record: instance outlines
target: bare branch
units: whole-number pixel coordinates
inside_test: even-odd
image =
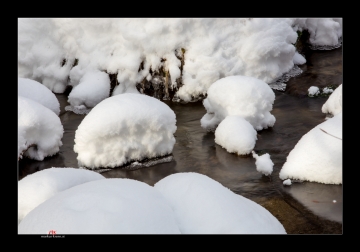
[[[342,140],[342,139],[331,134],[320,128],[320,130],[321,130],[325,133],[336,138],[340,140]]]

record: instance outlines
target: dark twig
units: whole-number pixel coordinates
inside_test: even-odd
[[[340,140],[342,140],[342,139],[331,134],[320,128],[320,130],[321,130],[325,133],[336,138]]]

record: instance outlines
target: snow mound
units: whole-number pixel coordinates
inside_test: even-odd
[[[18,234],[45,234],[51,230],[55,230],[57,235],[66,234],[180,234],[173,211],[168,203],[161,194],[151,186],[136,180],[117,178],[110,178],[108,179],[101,179],[84,183],[70,188],[58,193],[31,211],[21,222],[18,227]]]
[[[253,151],[252,152],[253,157],[257,160],[255,161],[256,169],[257,171],[265,175],[265,176],[269,176],[273,172],[273,168],[274,164],[271,159],[270,156],[270,154],[266,153],[260,156],[258,155]]]
[[[73,107],[72,111],[77,112],[78,110],[82,111],[88,108],[92,108],[96,106],[100,102],[109,96],[110,90],[110,80],[108,75],[104,72],[98,71],[88,72],[81,78],[79,83],[73,88],[68,97],[68,101],[71,107]],[[82,106],[85,108],[81,109],[81,107]]]
[[[106,179],[101,175],[92,171],[73,168],[52,168],[42,170],[26,176],[18,182],[18,223],[32,210],[39,205],[59,192],[74,186],[90,181],[100,179]]]
[[[186,234],[286,234],[284,227],[270,212],[260,205],[255,202],[233,192],[218,182],[205,175],[191,172],[186,173],[178,173],[170,175],[162,179],[154,185],[155,189],[162,193],[170,204],[175,214],[181,233]]]
[[[39,103],[53,111],[56,115],[60,115],[60,105],[58,100],[54,93],[48,88],[39,82],[36,81],[31,79],[25,78],[20,78],[19,76],[18,81],[18,95],[24,97],[31,99]]]
[[[280,179],[284,180],[289,178],[298,180],[322,183],[327,184],[342,184],[342,113],[339,114],[316,126],[302,137],[290,152],[279,174]]]
[[[253,149],[255,145],[257,138],[257,133],[251,124],[241,117],[239,116],[227,116],[218,126],[215,131],[215,142],[224,148],[230,153],[235,153],[239,155],[245,155],[250,153]]]
[[[123,93],[107,98],[94,107],[85,117],[78,127],[75,133],[75,140],[74,151],[78,154],[77,158],[80,166],[84,166],[91,169],[105,167],[113,167],[121,166],[132,161],[140,161],[146,158],[153,158],[171,154],[174,145],[176,140],[173,135],[176,130],[176,117],[174,112],[164,103],[155,98],[140,94],[128,93]]]
[[[342,84],[341,84],[333,91],[327,100],[322,107],[322,111],[323,113],[327,113],[333,115],[335,115],[341,112],[342,112]]]
[[[18,159],[20,159],[24,156],[40,161],[42,161],[45,157],[54,155],[59,152],[59,148],[63,145],[61,140],[64,132],[60,119],[52,110],[33,100],[18,95]]]
[[[274,116],[270,113],[275,99],[275,94],[268,84],[254,77],[242,76],[230,76],[221,79],[213,83],[208,90],[208,96],[203,102],[204,107],[206,108],[207,112],[201,119],[201,126],[209,131],[215,129],[220,122],[227,116],[241,116],[246,120],[257,130],[261,130],[273,126],[276,120]]]

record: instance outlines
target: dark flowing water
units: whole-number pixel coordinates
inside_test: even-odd
[[[276,120],[274,127],[257,132],[258,138],[254,149],[256,153],[269,153],[274,164],[274,169],[271,176],[265,176],[256,171],[255,160],[251,155],[239,156],[229,153],[214,142],[215,137],[213,132],[208,132],[200,127],[200,119],[206,112],[201,101],[185,104],[168,101],[164,101],[175,112],[177,121],[177,129],[175,133],[176,143],[173,150],[173,161],[135,170],[128,170],[120,168],[116,168],[101,173],[107,178],[127,178],[142,181],[152,186],[161,179],[171,174],[182,172],[196,172],[209,176],[234,192],[250,199],[265,207],[283,224],[288,234],[342,234],[343,204],[343,192],[342,185],[329,185],[311,182],[294,183],[290,186],[284,186],[279,177],[279,173],[289,153],[294,147],[301,137],[325,119],[325,115],[321,111],[321,107],[326,102],[327,97],[310,98],[305,95],[309,87],[314,85],[320,88],[329,85],[338,85],[342,83],[342,47],[329,51],[307,51],[307,64],[300,67],[305,71],[300,75],[289,80],[287,88],[284,92],[274,90],[276,97],[271,113],[275,116]],[[57,94],[61,107],[60,118],[64,128],[63,143],[59,153],[40,162],[28,159],[19,160],[19,180],[29,174],[51,167],[79,167],[76,159],[77,154],[73,151],[75,132],[85,115],[78,115],[64,109],[68,104],[66,94]]]

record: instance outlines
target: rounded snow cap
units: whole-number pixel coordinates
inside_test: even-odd
[[[170,154],[176,141],[173,135],[176,130],[176,117],[174,112],[164,103],[152,97],[142,94],[128,93],[124,93],[107,98],[95,106],[86,116],[78,127],[75,133],[75,140],[74,151],[78,154],[77,158],[80,166],[85,166],[92,169],[102,167],[108,167],[112,168],[123,165],[132,161],[138,161],[148,158],[154,158]]]

